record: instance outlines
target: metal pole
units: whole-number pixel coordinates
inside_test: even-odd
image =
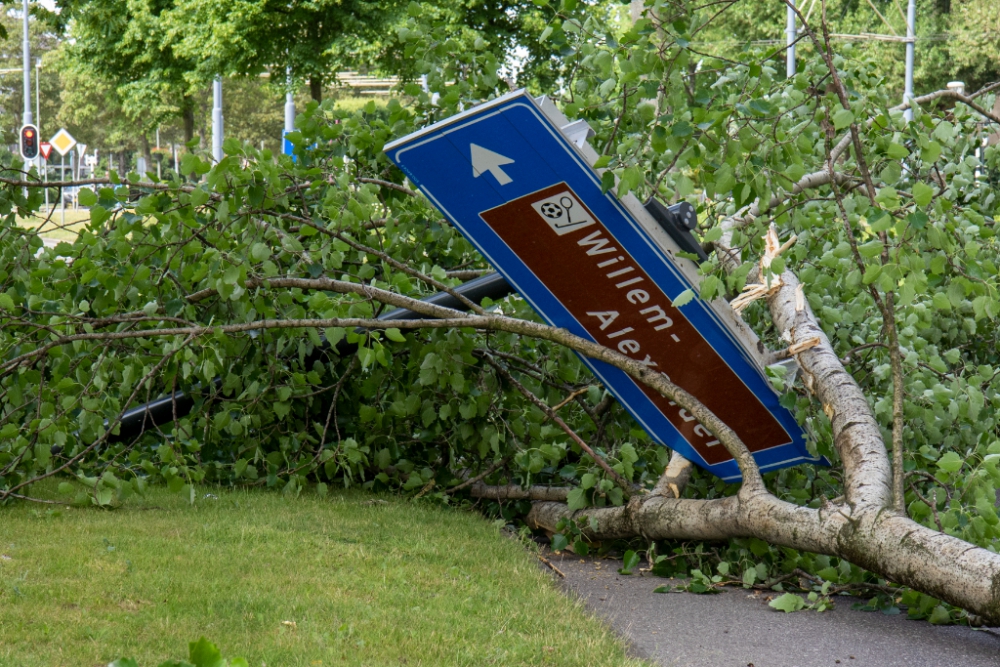
[[[35,121],[36,125],[39,129],[39,135],[41,135],[40,116],[40,78],[41,58],[36,59],[36,75],[35,79],[36,83],[36,108]]]
[[[916,0],[909,0],[908,4],[907,19],[907,33],[905,71],[904,102],[910,102],[913,98],[914,49],[915,47],[915,22]],[[904,116],[908,122],[913,119],[913,113],[912,108],[907,108],[904,113]]]
[[[795,76],[796,70],[795,42],[797,38],[796,15],[794,8],[795,4],[794,0],[791,0],[786,10],[786,75],[789,79]]]
[[[23,125],[32,124],[33,120],[30,101],[30,53],[29,30],[29,0],[23,0],[23,94],[24,98],[23,111]],[[26,166],[29,170],[34,161],[29,160]]]
[[[286,98],[284,109],[284,129],[286,133],[294,131],[295,111],[295,107],[293,91],[292,87],[293,83],[291,66],[286,68],[287,83]]]
[[[212,143],[213,159],[218,163],[223,157],[223,152],[222,148],[223,140],[222,88],[222,81],[221,76],[217,76],[213,84],[213,130]]]
[[[59,192],[61,215],[61,224],[65,226],[65,194],[62,188],[60,186]],[[60,181],[65,180],[65,155],[61,155],[60,176]]]
[[[40,114],[40,79],[41,57],[36,60],[36,75],[35,79],[36,85],[36,122],[39,129],[39,144],[41,141]],[[39,169],[43,171],[43,181],[47,183],[47,160],[39,153],[38,162]],[[44,187],[45,208],[48,209],[49,204],[49,200],[47,187]]]
[[[23,87],[24,96],[23,115],[23,124],[31,124],[33,119],[30,102],[30,53],[29,30],[29,0],[23,0],[23,76],[24,80]]]

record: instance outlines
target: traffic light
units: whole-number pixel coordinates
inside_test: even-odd
[[[39,151],[39,140],[37,127],[31,124],[23,125],[20,131],[20,152],[22,157],[26,160],[32,160],[38,157]]]

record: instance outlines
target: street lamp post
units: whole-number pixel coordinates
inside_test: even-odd
[[[24,79],[23,86],[24,103],[23,108],[23,125],[28,125],[33,123],[33,119],[30,100],[30,66],[31,62],[30,57],[29,26],[29,0],[23,0],[23,75]]]
[[[223,120],[222,97],[222,80],[221,76],[217,76],[214,81],[213,86],[213,129],[212,146],[213,158],[217,164],[223,157]]]
[[[908,4],[906,22],[906,46],[905,57],[904,102],[912,105],[913,93],[914,63],[915,39],[915,22],[916,0],[909,0]],[[913,110],[911,105],[904,112],[904,116],[909,122],[913,117]]]

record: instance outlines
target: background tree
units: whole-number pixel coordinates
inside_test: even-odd
[[[280,78],[284,77],[286,67],[290,67],[296,80],[307,82],[313,100],[322,101],[324,88],[340,69],[360,66],[356,53],[365,43],[379,43],[388,24],[394,19],[396,4],[361,0],[316,0],[286,2],[235,0],[207,3],[190,0],[180,0],[163,14],[163,20],[172,39],[176,40],[176,53],[188,59],[194,66],[192,73],[206,80],[219,73],[255,76],[268,72]]]
[[[129,0],[66,0],[60,4],[62,11],[59,19],[70,27],[73,39],[66,49],[77,70],[86,71],[114,86],[123,112],[136,124],[140,138],[169,118],[179,116],[183,121],[185,143],[193,138],[195,130],[195,93],[207,85],[208,79],[200,76],[199,59],[188,58],[178,52],[175,35],[170,32],[171,27],[165,19],[174,3],[165,0],[149,2]]]

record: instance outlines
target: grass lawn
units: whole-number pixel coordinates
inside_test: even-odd
[[[54,239],[58,241],[74,242],[79,231],[90,219],[90,211],[86,209],[74,210],[68,207],[65,212],[65,226],[62,220],[62,215],[59,209],[53,212],[48,222],[44,226],[40,235],[44,238]],[[49,216],[47,212],[39,212],[41,215],[35,215],[28,218],[18,218],[18,225],[27,228],[36,228],[43,224]]]
[[[562,596],[531,554],[476,513],[442,509],[391,498],[384,502],[364,494],[348,492],[291,499],[272,492],[202,489],[194,506],[178,496],[157,488],[113,511],[22,504],[0,507],[0,667],[97,667],[119,657],[133,657],[146,667],[170,658],[187,658],[187,643],[205,635],[228,657],[244,656],[252,667],[351,665],[642,665],[627,656],[623,643],[576,604]]]

